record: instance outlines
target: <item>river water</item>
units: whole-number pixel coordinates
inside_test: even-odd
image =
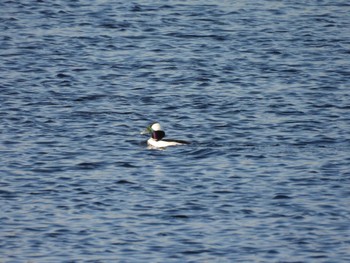
[[[87,1],[19,1],[5,0],[0,3],[0,252],[0,262],[350,262],[350,5],[347,0],[271,1],[125,1],[109,0]],[[160,121],[169,138],[189,140],[191,145],[151,151],[140,132],[153,121]]]

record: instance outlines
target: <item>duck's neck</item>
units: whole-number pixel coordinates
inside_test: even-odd
[[[160,140],[165,137],[165,132],[160,130],[158,131],[153,131],[152,134],[152,138],[158,141],[159,140]]]

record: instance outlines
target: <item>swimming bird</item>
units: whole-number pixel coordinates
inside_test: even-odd
[[[169,146],[173,146],[190,144],[189,142],[181,140],[166,139],[162,139],[165,137],[165,133],[162,129],[160,123],[156,122],[148,126],[141,134],[151,134],[151,138],[147,139],[147,144],[152,147],[159,148],[165,148]]]

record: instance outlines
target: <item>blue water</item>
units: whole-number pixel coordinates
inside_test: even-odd
[[[348,0],[270,1],[88,1],[21,1],[3,0],[0,7],[0,262],[350,262],[350,5]],[[148,124],[159,120],[169,138],[189,140],[192,145],[158,150],[147,149],[146,138],[139,134]]]

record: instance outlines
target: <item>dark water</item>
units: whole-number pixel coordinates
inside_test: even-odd
[[[0,139],[0,223],[0,262],[350,262],[350,4],[347,0],[275,1],[46,1],[22,1],[2,0],[0,6]],[[193,141],[190,146],[169,148],[163,151],[146,149],[145,138],[138,133],[153,121],[160,121],[170,137]]]

